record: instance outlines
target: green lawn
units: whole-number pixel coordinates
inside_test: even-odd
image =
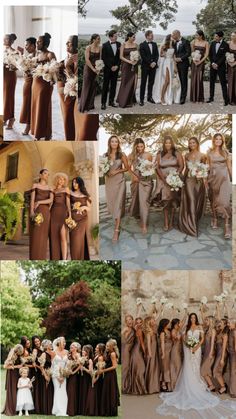
[[[1,411],[2,411],[4,406],[5,400],[5,378],[6,372],[2,367],[1,369]],[[121,366],[119,366],[117,371],[118,375],[118,378],[119,386],[121,389]],[[39,415],[32,415],[34,419],[40,419],[51,418],[51,416]],[[118,418],[122,419],[121,418],[121,408],[119,408],[119,411]],[[88,416],[79,416],[79,419],[84,419],[88,418]],[[102,419],[101,415],[99,418],[94,416],[91,418],[96,419]],[[105,417],[107,418],[102,418],[105,419],[114,419],[114,417]],[[3,415],[2,416],[3,418],[7,418],[7,416]],[[64,418],[56,417],[59,419],[63,419]],[[14,418],[18,418],[18,416],[14,416]],[[78,419],[78,416],[74,417]]]

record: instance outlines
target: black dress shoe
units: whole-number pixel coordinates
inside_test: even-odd
[[[228,100],[227,102],[226,100],[224,103],[224,106],[228,106],[229,104]]]
[[[181,105],[185,104],[185,99],[182,99],[180,102]]]
[[[214,101],[214,99],[210,98],[206,101],[206,103],[210,103]]]
[[[153,104],[155,104],[155,100],[154,102],[153,98],[149,98],[148,101],[149,102]]]
[[[142,101],[141,100],[139,104],[141,105],[139,106],[144,106],[144,102]]]
[[[115,104],[115,102],[109,102],[109,106],[114,107],[116,107],[119,106]]]
[[[102,110],[106,110],[106,105],[104,104],[102,104],[101,107]]]

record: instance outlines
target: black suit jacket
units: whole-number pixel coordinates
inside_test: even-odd
[[[222,41],[217,53],[216,52],[216,42],[214,41],[211,43],[209,53],[209,58],[211,63],[214,63],[218,65],[218,67],[225,65],[226,61],[226,53],[229,52],[229,47],[228,43],[223,40],[224,41]]]
[[[155,42],[152,42],[152,54],[148,44],[147,41],[145,41],[140,44],[140,48],[141,64],[143,66],[150,67],[150,64],[153,62],[158,63],[159,55],[159,53],[157,45]]]
[[[181,58],[183,64],[189,65],[189,58],[191,54],[191,49],[190,42],[184,38],[181,38],[181,44],[180,42],[178,50],[177,48],[177,44],[176,42],[174,46],[176,59],[177,58]]]
[[[108,41],[102,45],[102,59],[104,62],[105,67],[111,69],[111,67],[116,66],[120,66],[120,50],[121,44],[120,42],[116,42],[117,47],[117,51],[115,55],[114,54],[112,47],[109,41]]]

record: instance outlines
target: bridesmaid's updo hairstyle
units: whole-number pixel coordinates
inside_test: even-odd
[[[126,43],[129,39],[129,38],[133,37],[135,34],[135,33],[131,31],[129,32],[128,32],[126,36],[125,41]]]
[[[164,139],[163,140],[163,148],[161,152],[161,157],[165,156],[166,153],[167,155],[167,150],[165,145],[168,140],[171,142],[172,150],[172,154],[175,158],[176,156],[176,150],[177,152],[176,147],[174,141],[171,135],[165,135]]]
[[[169,323],[169,320],[165,318],[164,318],[160,320],[158,328],[158,332],[159,336],[163,331],[164,333],[164,330]]]
[[[173,320],[172,318],[171,325],[171,330],[170,328],[171,332],[175,327],[176,325],[180,323],[180,319],[176,318],[174,318]]]
[[[34,37],[29,37],[26,39],[26,43],[27,42],[32,45],[36,46],[36,41],[38,40]]]
[[[119,159],[122,158],[122,154],[123,154],[121,149],[120,140],[118,136],[116,135],[111,135],[108,140],[108,149],[106,154],[105,155],[109,158],[111,154],[112,150],[111,145],[111,141],[114,137],[115,138],[118,140],[118,145],[115,157],[115,159]]]
[[[193,136],[189,138],[188,143],[189,144],[190,141],[193,140],[196,142],[197,146],[197,150],[199,151],[200,147],[200,143],[197,137]],[[190,148],[188,144],[188,148],[189,152],[191,152],[191,148]]]
[[[189,329],[190,330],[192,323],[191,318],[194,314],[195,318],[195,324],[198,325],[199,325],[199,322],[198,317],[196,313],[190,313],[188,319],[187,328],[186,326],[186,331],[187,333]]]
[[[17,37],[15,33],[10,33],[12,34],[8,34],[5,36],[9,37],[10,43],[13,44],[14,42],[17,38]]]
[[[50,44],[51,36],[50,34],[46,32],[42,37],[43,39],[43,46],[47,48]]]
[[[83,194],[89,198],[90,198],[90,196],[85,186],[84,180],[80,177],[79,176],[72,179],[72,186],[71,188],[74,193],[75,190],[73,184],[75,180],[78,185],[80,190]]]
[[[95,40],[99,37],[100,37],[100,35],[96,33],[92,34],[92,35],[90,39],[90,46],[94,41]]]
[[[201,40],[205,40],[206,39],[205,36],[204,32],[201,30],[197,30],[196,33],[197,34],[203,39]]]

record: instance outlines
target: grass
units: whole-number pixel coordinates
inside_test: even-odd
[[[6,394],[5,393],[5,380],[6,372],[2,367],[1,370],[1,411],[2,411],[4,406]],[[118,378],[119,388],[121,388],[121,367],[119,364],[117,371]],[[29,416],[33,416],[34,419],[43,419],[50,418],[53,416],[39,415],[33,415],[33,414]],[[98,417],[93,416],[92,418],[95,419],[114,419],[114,417]],[[121,409],[119,406],[119,410],[117,418],[121,419]],[[79,416],[79,419],[86,419],[89,417],[87,416]],[[6,415],[2,415],[1,414],[2,418],[7,418],[7,416]],[[18,418],[18,416],[12,416],[12,418]],[[63,417],[56,417],[59,419],[63,419]],[[74,417],[74,418],[78,419],[78,416]]]

